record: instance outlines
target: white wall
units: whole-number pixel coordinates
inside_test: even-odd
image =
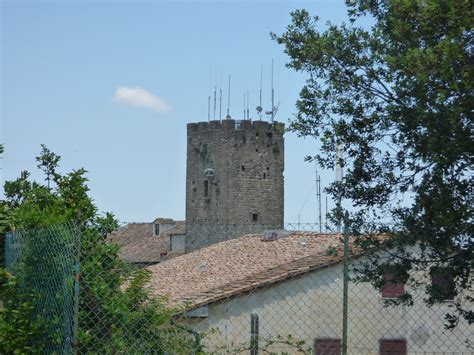
[[[318,272],[314,272],[244,295],[239,296],[208,307],[209,317],[200,319],[192,319],[188,321],[198,331],[217,330],[205,339],[209,351],[229,350],[240,346],[248,347],[250,340],[250,312],[259,314],[260,332],[259,346],[264,345],[264,339],[275,339],[277,335],[286,337],[291,334],[295,339],[304,340],[311,348],[315,338],[320,337],[342,338],[342,266],[338,265]],[[349,321],[348,346],[350,354],[378,354],[379,338],[403,338],[407,341],[409,353],[424,352],[440,354],[444,352],[461,352],[472,353],[472,348],[467,348],[466,341],[474,342],[474,328],[463,321],[454,331],[443,330],[444,316],[454,306],[449,302],[436,305],[430,308],[423,304],[421,294],[415,294],[415,306],[384,307],[380,294],[369,284],[351,284],[349,290]],[[279,352],[286,350],[292,353],[296,352],[281,345],[273,345],[272,350]]]

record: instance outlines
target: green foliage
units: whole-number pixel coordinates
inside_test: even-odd
[[[73,319],[68,312],[73,312],[76,297],[74,292],[76,269],[80,265],[77,341],[73,342],[79,352],[106,353],[166,352],[177,353],[192,353],[196,348],[195,338],[186,327],[173,325],[172,320],[177,310],[167,308],[165,300],[152,296],[147,288],[150,278],[149,271],[130,266],[119,258],[119,247],[106,241],[107,235],[119,226],[112,213],[99,214],[93,201],[88,194],[86,171],[81,169],[64,174],[58,172],[59,157],[43,146],[41,154],[37,159],[38,168],[44,172],[46,185],[30,181],[28,172],[22,172],[20,178],[5,183],[5,201],[0,202],[0,233],[13,232],[14,236],[22,237],[23,251],[14,271],[15,277],[2,270],[0,297],[4,305],[0,320],[0,339],[6,350],[0,349],[1,353],[41,351],[47,348],[62,353],[68,344],[66,335],[71,333]],[[75,221],[73,226],[67,221]]]
[[[36,295],[18,291],[19,286],[15,277],[4,269],[0,267],[0,300],[3,300],[3,306],[0,307],[0,354],[9,354],[42,353],[47,344],[44,342],[37,342],[32,346],[31,338],[36,337],[39,339],[47,339],[46,327],[44,321],[36,316],[34,304]]]
[[[455,293],[459,302],[455,302],[458,314],[473,322],[472,299],[466,292],[472,285],[474,229],[473,219],[474,185],[473,173],[474,153],[472,110],[474,105],[473,28],[474,9],[470,0],[418,1],[389,1],[347,0],[349,24],[330,25],[325,29],[319,29],[318,17],[311,17],[306,10],[292,12],[292,22],[281,36],[271,34],[277,42],[283,45],[290,59],[288,66],[309,76],[297,102],[298,111],[289,128],[300,135],[318,137],[321,142],[321,153],[308,159],[317,161],[322,168],[334,169],[336,161],[336,145],[343,145],[344,157],[341,162],[345,175],[342,183],[334,183],[326,191],[336,198],[349,199],[356,208],[347,215],[335,210],[332,216],[337,221],[342,217],[348,233],[362,237],[372,232],[386,232],[392,235],[386,246],[399,254],[382,262],[399,266],[401,274],[416,270],[429,270],[433,263],[453,270]],[[365,280],[378,284],[381,261],[375,257],[364,268]],[[357,21],[366,16],[372,17],[374,26],[359,26]],[[429,304],[436,301],[430,285],[418,285],[427,291]],[[417,245],[419,252],[411,254],[406,248]],[[452,326],[456,317],[447,317]],[[371,247],[370,243],[362,241],[365,247]]]

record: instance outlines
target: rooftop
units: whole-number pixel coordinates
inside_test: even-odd
[[[153,292],[157,295],[168,297],[168,301],[171,306],[180,306],[187,302],[196,307],[215,302],[253,289],[271,284],[317,269],[323,268],[341,262],[343,253],[340,235],[336,234],[325,234],[301,232],[295,232],[286,236],[273,241],[262,241],[262,234],[253,234],[215,244],[152,266],[148,268],[152,273],[151,285]],[[327,253],[328,247],[334,247],[337,251],[336,255]],[[353,254],[361,254],[362,250],[352,248]]]
[[[130,223],[111,233],[107,239],[110,242],[117,244],[121,247],[120,252],[120,257],[128,262],[135,263],[155,263],[160,261],[167,257],[170,251],[170,234],[181,234],[185,226],[184,221],[174,221],[170,219],[160,219],[160,222],[155,221],[151,223]],[[154,223],[175,223],[176,225],[172,228],[163,232],[158,236],[154,235]]]

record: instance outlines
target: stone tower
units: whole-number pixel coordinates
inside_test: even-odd
[[[191,251],[210,244],[240,236],[246,233],[260,232],[264,229],[283,228],[284,191],[284,149],[284,124],[245,120],[239,121],[228,119],[221,121],[190,123],[187,127],[187,165],[186,188],[186,251]]]

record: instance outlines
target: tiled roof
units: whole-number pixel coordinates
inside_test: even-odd
[[[177,225],[171,229],[162,233],[158,236],[154,236],[154,223],[130,223],[112,233],[106,238],[110,242],[120,245],[120,255],[125,261],[135,263],[155,263],[164,259],[170,250],[170,233],[185,225],[183,221],[176,221]],[[172,222],[173,220],[168,220]]]
[[[260,287],[317,269],[338,263],[342,260],[343,248],[340,235],[332,234],[325,234],[296,232],[274,241],[262,241],[262,235],[254,234],[223,242],[174,258],[148,268],[152,273],[151,286],[154,293],[161,296],[167,296],[169,304],[173,306],[178,306],[188,302],[194,307],[211,303]],[[336,247],[337,255],[327,253],[328,247]],[[354,255],[361,254],[360,250],[352,248]]]

